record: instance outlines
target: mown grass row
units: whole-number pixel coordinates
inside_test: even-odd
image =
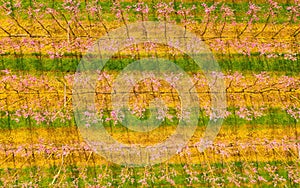
[[[190,165],[184,164],[161,164],[150,167],[135,168],[131,168],[110,164],[100,166],[95,164],[84,168],[79,167],[74,164],[54,165],[49,168],[35,166],[18,169],[9,168],[7,169],[0,169],[0,182],[0,186],[4,186],[8,184],[12,186],[17,186],[29,184],[33,185],[37,185],[41,187],[47,187],[52,185],[63,186],[76,186],[81,187],[97,185],[119,187],[138,187],[142,186],[142,180],[146,177],[147,186],[185,186],[210,187],[214,185],[233,187],[239,186],[230,180],[232,178],[240,182],[240,186],[256,185],[260,187],[266,187],[281,186],[285,185],[289,187],[297,187],[299,184],[291,176],[291,169],[296,169],[300,167],[293,161],[278,161],[264,162],[244,161],[242,160],[228,163],[223,162],[206,164],[194,164]],[[274,174],[271,174],[266,167],[272,168],[276,167]],[[10,179],[4,179],[5,177],[12,176],[17,173],[21,175]],[[276,176],[285,179],[284,181],[276,180]],[[168,176],[173,182],[167,181],[165,176]],[[253,169],[257,169],[257,172],[253,172]],[[190,182],[190,178],[196,179]],[[256,180],[256,182],[249,182],[252,180]],[[193,171],[193,175],[188,173]],[[233,174],[237,177],[231,177]],[[240,179],[236,178],[243,177]]]
[[[274,72],[285,75],[297,75],[300,71],[300,54],[297,55],[297,60],[293,61],[284,58],[282,55],[276,58],[268,58],[264,55],[262,56],[254,52],[251,56],[247,56],[239,54],[214,54],[215,57],[223,73],[235,71],[246,73],[248,72],[259,73],[263,71]],[[26,55],[17,57],[12,55],[2,55],[0,58],[0,70],[8,69],[17,71],[44,72],[50,71],[61,72],[76,72],[78,65],[81,61],[82,55],[66,55],[66,57],[58,59],[50,59],[49,57],[45,56]],[[106,64],[103,70],[110,71],[121,71],[131,63],[138,60],[137,57],[116,57],[109,60]],[[198,72],[202,70],[191,58],[186,57],[167,56],[166,58],[173,62],[187,72]]]

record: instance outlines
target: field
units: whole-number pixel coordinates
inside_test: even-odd
[[[300,2],[296,0],[239,1],[159,1],[155,0],[131,1],[88,0],[84,1],[71,0],[57,1],[32,0],[28,1],[0,1],[0,187],[300,187],[300,59]],[[146,148],[166,142],[179,130],[182,122],[184,131],[178,135],[192,134],[185,146],[176,150],[178,139],[155,152],[141,152]],[[140,66],[153,70],[161,69],[157,77],[150,77],[133,82],[129,69],[137,61],[141,77],[151,75]],[[198,56],[197,51],[190,54],[184,50],[194,49],[192,45],[184,47],[183,43],[201,45],[185,36],[196,36],[211,53]],[[131,27],[134,22],[146,28],[146,35],[158,37],[158,41],[151,39],[138,43],[131,43],[140,31]],[[114,140],[124,144],[120,154],[118,148],[108,144],[99,149],[94,143],[107,137],[97,133],[103,131]],[[180,33],[167,30],[167,24],[175,25],[185,34],[180,44],[172,43],[172,34]],[[162,58],[177,65],[173,67],[165,62],[154,67],[142,63],[143,58],[160,63]],[[94,58],[110,57],[105,64],[96,66],[84,62]],[[147,24],[162,23],[162,33],[151,34]],[[218,66],[209,61],[201,67],[193,57],[213,58]],[[119,80],[121,89],[130,88],[120,96],[115,91]],[[185,82],[184,75],[189,76],[192,86]],[[157,99],[165,103],[157,109],[152,106],[160,104]],[[151,157],[166,158],[162,163]],[[83,93],[92,87],[92,95]],[[185,103],[190,96],[194,97],[192,102]],[[176,88],[181,81],[184,87]],[[191,122],[185,118],[191,114]],[[124,43],[113,43],[125,39]],[[112,43],[100,42],[105,39]],[[224,99],[218,93],[224,93]],[[153,111],[157,116],[153,120]],[[144,129],[149,131],[135,131]]]

